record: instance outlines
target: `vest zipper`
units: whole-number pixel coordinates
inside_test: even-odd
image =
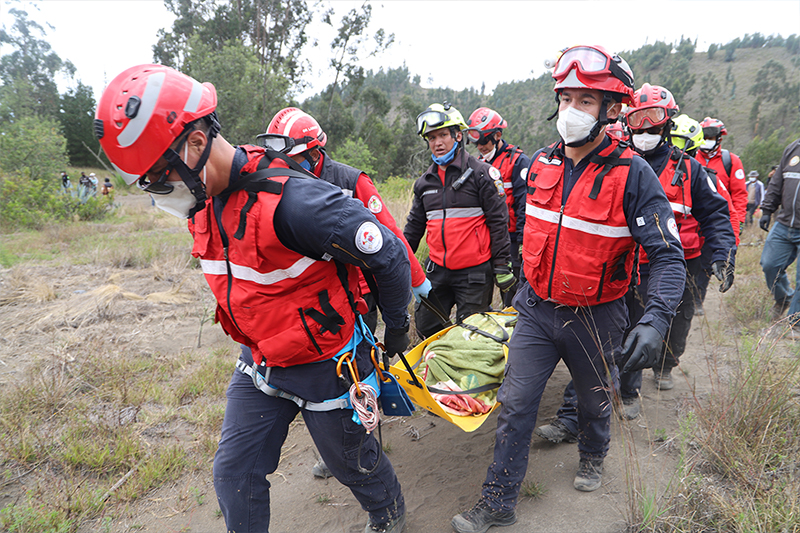
[[[229,259],[228,248],[229,241],[221,220],[222,216],[221,212],[225,207],[224,203],[218,214],[213,201],[211,207],[214,213],[223,246],[223,255],[226,263],[227,281],[227,294],[226,299],[229,315],[234,325],[241,334],[245,337],[247,337],[238,325],[232,310],[231,300],[232,284],[233,280],[232,271]]]
[[[551,268],[550,277],[548,285],[548,293],[547,297],[549,300],[552,296],[552,287],[554,276],[555,267],[557,252],[562,224],[563,215],[564,209],[564,204],[562,204],[559,213],[559,219],[556,237],[554,245],[553,256],[551,264]]]

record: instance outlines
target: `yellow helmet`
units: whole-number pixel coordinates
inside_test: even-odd
[[[464,130],[468,127],[461,113],[447,102],[443,104],[433,103],[416,118],[418,134],[423,137],[432,131],[443,128],[447,128],[455,126],[460,130]]]
[[[671,140],[671,144],[687,152],[690,152],[698,147],[703,143],[704,139],[703,129],[699,122],[684,114],[682,114],[672,120],[672,125],[670,133]]]

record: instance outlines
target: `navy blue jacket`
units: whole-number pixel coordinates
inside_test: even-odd
[[[648,300],[643,316],[638,323],[651,325],[665,336],[683,294],[686,276],[683,253],[672,210],[655,173],[643,159],[634,154],[623,196],[623,208],[630,232],[635,242],[642,246],[650,261],[650,282],[648,286]],[[590,156],[610,146],[610,140],[605,137],[598,147],[576,165],[569,158],[564,157],[564,201],[589,164]],[[534,162],[544,152],[540,149],[532,158]],[[674,233],[669,230],[670,225],[674,228]]]

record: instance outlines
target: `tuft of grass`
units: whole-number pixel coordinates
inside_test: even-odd
[[[532,481],[523,481],[520,492],[523,497],[535,499],[539,499],[543,498],[548,491],[542,482],[540,483]]]
[[[330,503],[333,499],[333,495],[329,494],[320,494],[316,496],[315,502],[322,505]]]

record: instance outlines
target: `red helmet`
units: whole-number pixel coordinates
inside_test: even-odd
[[[278,112],[271,121],[265,133],[257,136],[260,144],[265,147],[290,155],[299,154],[317,147],[325,147],[327,140],[326,135],[316,120],[308,114],[297,108],[289,107]]]
[[[721,120],[709,117],[707,117],[700,123],[703,130],[704,138],[716,138],[721,135],[727,135],[727,131],[724,124]]]
[[[662,125],[679,113],[679,108],[671,92],[660,86],[645,83],[641,88],[634,93],[631,105],[632,109],[627,113],[626,118],[628,126],[631,130],[642,130]]]
[[[466,131],[467,139],[471,142],[478,144],[485,144],[484,140],[495,132],[507,127],[507,122],[495,111],[486,107],[482,107],[475,110],[470,116],[467,122],[468,127]]]
[[[576,46],[567,49],[559,58],[553,70],[552,76],[556,80],[555,91],[567,88],[588,88],[620,95],[622,103],[628,103],[633,95],[634,87],[634,79],[632,71],[625,60],[615,54],[611,54],[602,47],[598,46]]]
[[[605,130],[606,134],[621,141],[628,141],[630,137],[628,133],[623,124],[618,121],[608,125]]]
[[[108,157],[129,185],[151,168],[189,124],[214,112],[217,105],[217,96],[214,86],[209,83],[201,83],[171,68],[153,64],[145,64],[129,68],[114,78],[104,91],[97,106],[94,124],[95,134]]]

